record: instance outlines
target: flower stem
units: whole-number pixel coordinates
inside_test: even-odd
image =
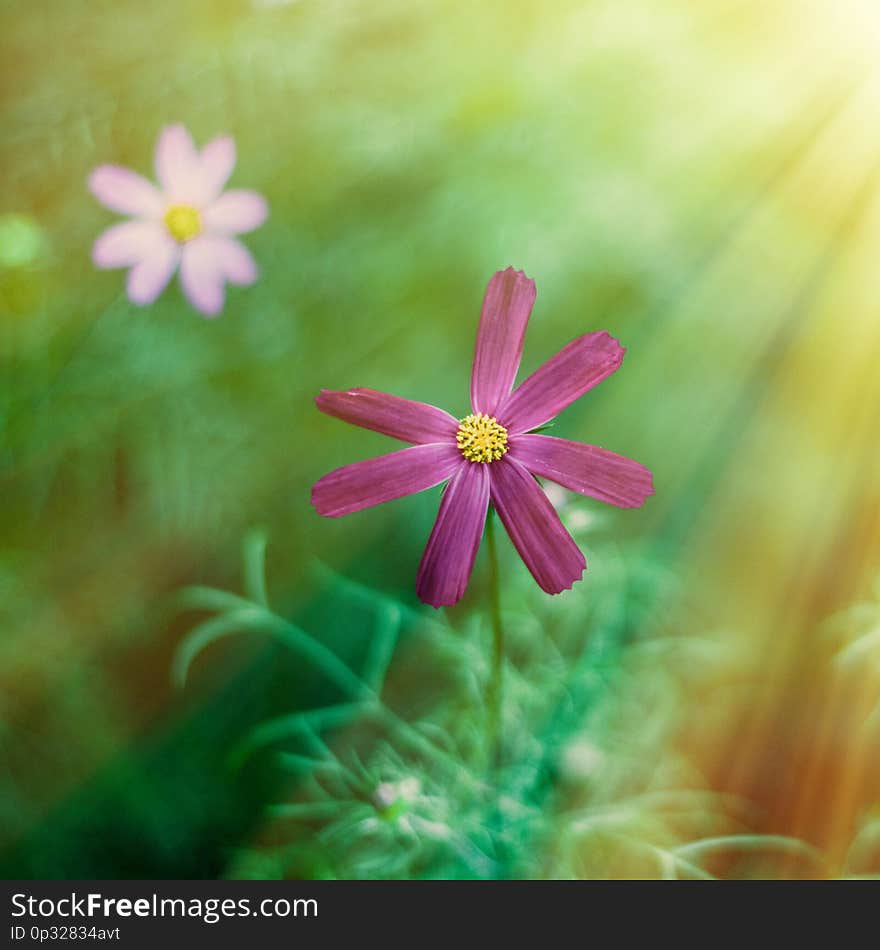
[[[497,548],[495,533],[495,510],[490,506],[486,527],[487,542],[490,564],[490,613],[493,637],[491,668],[488,695],[487,747],[489,754],[490,768],[494,771],[500,765],[502,741],[501,730],[501,714],[503,694],[504,635],[501,616],[500,593],[500,583]]]

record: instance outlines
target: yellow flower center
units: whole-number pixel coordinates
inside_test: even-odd
[[[470,462],[490,463],[499,460],[508,450],[508,432],[495,418],[482,413],[475,413],[461,419],[456,437],[457,445],[464,458]]]
[[[197,209],[186,205],[176,205],[169,208],[166,212],[164,219],[166,227],[171,236],[179,243],[184,243],[199,235],[203,229],[200,215]]]

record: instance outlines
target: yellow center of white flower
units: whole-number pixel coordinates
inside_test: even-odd
[[[508,450],[508,430],[494,418],[482,413],[475,413],[461,419],[456,437],[457,445],[464,458],[470,462],[489,463],[499,460]]]
[[[201,216],[196,208],[185,205],[174,205],[167,209],[164,218],[166,227],[171,236],[179,243],[184,243],[199,235],[202,230]]]

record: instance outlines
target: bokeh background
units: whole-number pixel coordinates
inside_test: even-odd
[[[188,0],[2,0],[0,15],[0,869],[6,877],[848,877],[880,874],[880,8],[870,0]],[[507,657],[501,766],[494,770],[485,737],[489,636],[485,550],[463,602],[438,613],[415,600],[413,577],[436,510],[439,489],[340,520],[322,520],[309,508],[309,485],[330,468],[393,448],[389,441],[318,414],[311,400],[320,388],[374,387],[464,412],[479,302],[491,273],[511,263],[539,286],[522,369],[527,373],[578,333],[606,328],[629,349],[622,370],[560,416],[554,434],[607,446],[651,467],[658,492],[642,510],[623,512],[558,491],[551,494],[591,565],[584,581],[559,598],[541,594],[504,537],[500,550]],[[247,241],[262,269],[255,288],[231,291],[222,317],[204,321],[174,285],[148,310],[125,300],[122,273],[93,270],[90,243],[113,219],[86,191],[89,170],[110,161],[150,174],[156,134],[172,120],[187,123],[199,143],[226,131],[239,145],[233,184],[265,193],[272,215]]]

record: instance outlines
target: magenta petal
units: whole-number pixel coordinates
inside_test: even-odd
[[[553,506],[532,475],[509,455],[491,465],[491,499],[517,551],[541,588],[548,593],[555,594],[567,589],[580,579],[586,566],[583,555],[561,522]]]
[[[330,517],[337,517],[431,488],[450,477],[461,464],[462,458],[453,444],[428,444],[410,447],[382,456],[345,466],[324,476],[313,486],[311,500],[320,515]]]
[[[614,372],[621,364],[625,351],[618,341],[604,331],[583,335],[574,340],[532,374],[513,392],[496,413],[500,421],[512,434],[525,432],[546,423],[574,401]]]
[[[496,416],[498,408],[510,392],[520,363],[527,324],[536,295],[535,283],[523,273],[509,267],[494,274],[488,285],[483,302],[476,344],[471,383],[471,398],[474,411]]]
[[[489,499],[489,465],[477,463],[464,463],[450,480],[444,492],[439,511],[419,568],[416,584],[417,595],[425,602],[435,607],[455,604],[462,596],[467,586],[484,528]]]
[[[454,442],[459,422],[443,410],[430,405],[364,388],[358,388],[345,391],[334,391],[322,390],[315,400],[320,411],[354,425],[379,432],[405,442],[422,443]]]
[[[88,185],[91,192],[102,205],[116,212],[144,217],[157,217],[161,215],[164,207],[162,197],[157,188],[142,176],[124,167],[112,165],[102,165],[95,169],[89,177]]]
[[[537,434],[523,434],[511,439],[509,455],[532,473],[549,479],[569,489],[617,506],[627,508],[639,507],[654,492],[651,472],[639,463],[599,447]]]

